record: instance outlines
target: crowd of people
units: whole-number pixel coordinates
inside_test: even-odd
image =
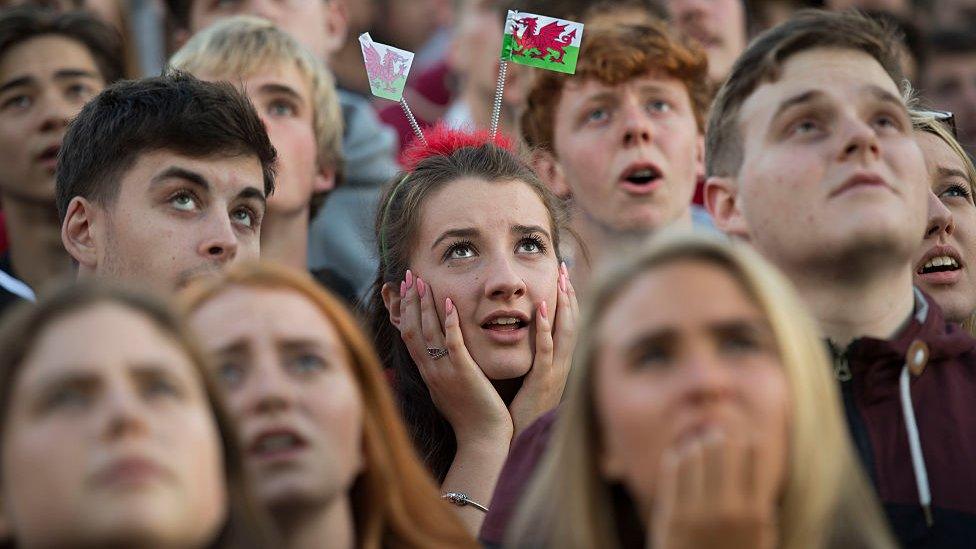
[[[960,0],[211,0],[24,2],[0,7],[0,547],[329,548],[967,548],[976,546],[976,270],[976,77],[976,3]],[[508,9],[582,22],[584,31],[574,74],[536,69],[499,60]],[[374,40],[416,53],[405,96],[416,119],[397,103],[372,97],[357,37],[367,30]],[[145,69],[156,50],[168,53],[156,70]],[[489,132],[495,106],[501,131]]]

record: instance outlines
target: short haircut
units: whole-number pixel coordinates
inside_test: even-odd
[[[195,158],[212,157],[254,156],[259,160],[262,168],[265,194],[270,195],[274,189],[274,164],[277,156],[260,118],[246,97],[229,84],[204,82],[183,73],[173,72],[163,76],[131,81],[123,81],[107,88],[90,101],[71,124],[63,140],[59,158],[56,183],[56,200],[60,221],[64,220],[69,202],[78,195],[103,205],[109,204],[117,197],[122,174],[134,165],[141,155],[158,150],[167,150]]]
[[[533,148],[554,152],[554,137],[555,114],[564,89],[568,83],[594,79],[606,85],[613,86],[647,75],[669,76],[679,80],[686,86],[699,132],[703,129],[710,99],[710,89],[707,76],[707,58],[704,50],[669,31],[662,21],[649,19],[637,25],[594,24],[586,29],[575,75],[571,75],[543,70],[537,75],[527,96],[526,107],[521,116],[521,133],[527,144]]]
[[[197,75],[205,73],[230,80],[251,75],[263,69],[274,69],[290,65],[296,67],[306,84],[310,95],[313,128],[317,147],[317,159],[320,166],[335,169],[337,185],[341,180],[343,121],[333,75],[322,62],[289,35],[267,20],[250,16],[235,16],[218,22],[197,34],[170,59],[170,68]],[[312,217],[321,204],[327,192],[315,194],[312,200]]]
[[[32,4],[0,10],[0,58],[12,48],[31,39],[47,36],[59,36],[78,42],[87,49],[95,62],[101,76],[107,85],[119,80],[124,75],[124,58],[121,45],[121,38],[114,29],[94,16],[84,12],[57,13]]]
[[[903,79],[900,54],[900,36],[886,24],[853,11],[835,12],[803,10],[789,20],[759,35],[736,61],[727,79],[719,91],[712,106],[706,133],[706,171],[709,176],[732,176],[737,174],[743,161],[743,151],[739,121],[739,112],[743,104],[760,85],[778,79],[784,64],[791,57],[802,52],[823,48],[844,49],[864,52],[876,60],[897,85],[901,86]]]

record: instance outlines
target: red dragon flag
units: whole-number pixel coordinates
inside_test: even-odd
[[[510,10],[507,16],[501,56],[502,60],[544,69],[574,74],[576,67],[584,25],[576,22]]]
[[[386,45],[373,42],[368,33],[363,33],[359,38],[363,54],[367,74],[372,93],[379,97],[395,101],[401,100],[409,71],[414,57],[413,53]]]

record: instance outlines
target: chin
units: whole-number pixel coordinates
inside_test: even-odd
[[[515,352],[504,352],[496,354],[491,360],[481,361],[476,361],[487,378],[492,381],[499,381],[519,378],[527,375],[532,366],[533,355],[528,351],[522,356],[517,356],[523,354]],[[511,355],[509,356],[496,356],[498,355]]]

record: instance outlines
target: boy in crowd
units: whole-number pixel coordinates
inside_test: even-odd
[[[30,299],[49,282],[71,272],[71,262],[62,245],[55,201],[55,171],[58,153],[68,121],[80,111],[85,102],[122,75],[122,57],[117,34],[92,16],[78,13],[58,15],[36,7],[17,7],[0,12],[0,200],[3,204],[10,243],[9,253],[0,258],[0,311],[19,299]]]
[[[373,221],[382,186],[388,182],[398,169],[395,159],[396,137],[392,129],[382,125],[367,99],[339,90],[339,98],[344,126],[342,149],[344,158],[343,185],[336,189],[313,222],[309,239],[309,266],[314,269],[331,267],[348,280],[356,282],[361,296],[375,277],[376,260],[373,254]],[[166,0],[180,35],[177,41],[183,41],[216,21],[235,15],[252,15],[267,19],[286,32],[327,64],[343,43],[346,32],[345,4],[340,0],[230,0],[219,2],[196,0]]]
[[[953,112],[958,130],[958,138],[971,155],[976,155],[976,21],[971,26],[952,30],[939,31],[929,36],[928,57],[923,74],[924,87],[923,92],[927,100],[933,107]]]
[[[300,270],[307,269],[309,223],[340,178],[342,123],[333,77],[320,61],[293,38],[266,20],[248,16],[236,16],[218,22],[193,37],[170,61],[170,68],[190,73],[203,80],[216,81],[226,80],[239,87],[255,106],[278,153],[275,194],[268,199],[268,206],[261,230],[261,257]],[[355,301],[355,288],[330,269],[314,273],[327,287],[350,301]]]
[[[573,198],[573,224],[596,265],[620,249],[622,244],[637,243],[659,228],[671,225],[692,226],[692,197],[699,176],[703,173],[703,127],[710,97],[705,52],[674,37],[661,22],[649,18],[639,26],[601,23],[598,18],[587,29],[575,75],[541,71],[534,79],[521,120],[522,137],[536,151],[534,163],[537,172],[557,195]],[[587,276],[586,264],[577,256],[572,270],[578,285]]]
[[[946,324],[936,304],[912,287],[912,257],[925,230],[929,193],[924,163],[901,95],[897,39],[868,18],[852,13],[813,12],[798,16],[758,37],[738,60],[714,102],[706,135],[707,182],[704,199],[719,229],[751,243],[793,280],[828,338],[853,440],[887,513],[891,527],[904,547],[962,547],[976,539],[976,392],[976,343],[959,329]]]
[[[261,223],[266,209],[266,198],[273,192],[275,153],[261,120],[248,100],[228,84],[212,84],[179,73],[136,81],[122,82],[105,89],[83,108],[65,135],[58,166],[56,197],[63,245],[78,265],[79,278],[95,276],[118,279],[165,292],[180,288],[192,279],[235,263],[259,258]]]

